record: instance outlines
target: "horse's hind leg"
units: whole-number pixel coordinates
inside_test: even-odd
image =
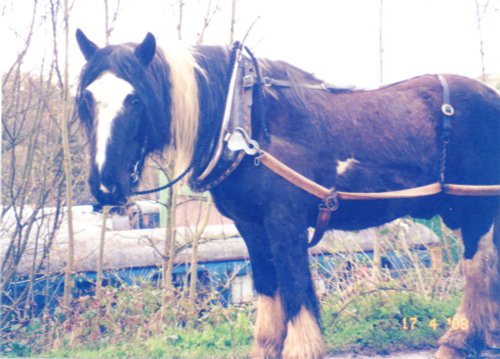
[[[463,271],[466,279],[463,299],[453,319],[451,327],[440,340],[440,346],[436,354],[436,358],[465,358],[467,353],[480,351],[484,346],[498,346],[500,342],[500,265],[499,261],[500,245],[500,216],[497,212],[494,223],[485,234],[481,235],[476,252],[472,257],[467,259],[467,251],[475,251],[474,236],[478,233],[472,227],[463,227],[461,233],[466,249],[466,253],[463,265]]]
[[[491,309],[492,315],[489,322],[486,340],[487,347],[496,348],[500,348],[500,213],[498,213],[495,221],[493,235],[493,252],[490,258],[490,264],[493,272],[491,282]]]
[[[273,258],[267,237],[261,226],[245,224],[237,224],[237,228],[245,240],[249,253],[251,261],[254,286],[258,296],[257,303],[257,317],[254,330],[254,344],[250,357],[255,358],[280,358],[286,333],[284,313],[278,288],[276,270],[271,258]]]
[[[278,283],[286,321],[286,337],[282,354],[283,359],[309,359],[322,358],[324,353],[324,346],[319,321],[319,312],[317,300],[309,267],[307,239],[307,226],[296,222],[296,219],[285,217],[286,213],[290,214],[290,208],[282,208],[276,211],[272,223],[267,223],[266,229],[270,242],[277,274]]]

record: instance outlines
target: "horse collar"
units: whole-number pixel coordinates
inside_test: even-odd
[[[226,104],[221,126],[220,131],[215,138],[215,146],[214,153],[201,173],[197,178],[190,181],[190,186],[195,190],[199,192],[205,191],[214,187],[220,183],[234,171],[242,160],[245,154],[244,150],[231,148],[227,145],[232,134],[236,131],[244,131],[250,139],[252,136],[252,127],[251,122],[252,112],[253,92],[256,76],[256,70],[251,60],[247,57],[243,55],[243,48],[237,43],[233,49],[234,63],[231,72],[231,77],[226,98]]]

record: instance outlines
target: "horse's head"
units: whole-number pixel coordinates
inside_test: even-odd
[[[178,129],[171,125],[173,117],[177,117],[182,109],[175,102],[187,102],[182,96],[193,97],[179,85],[187,81],[196,89],[193,66],[189,75],[183,75],[181,80],[174,73],[178,72],[156,47],[156,41],[154,35],[148,34],[140,44],[126,44],[109,46],[100,48],[87,38],[79,29],[76,34],[79,46],[87,62],[82,72],[76,101],[80,119],[86,130],[90,147],[90,168],[89,183],[92,194],[102,204],[121,204],[125,203],[133,188],[137,185],[146,155],[154,151],[161,151],[172,142],[175,146]],[[191,94],[197,99],[197,91]],[[197,108],[197,103],[190,106]],[[197,119],[198,112],[193,116]]]

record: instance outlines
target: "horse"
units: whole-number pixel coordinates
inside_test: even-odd
[[[142,42],[99,47],[78,29],[75,37],[87,62],[81,72],[75,106],[88,138],[90,159],[89,190],[101,204],[124,204],[134,192],[146,157],[152,154],[175,153],[177,167],[184,170],[190,186],[198,190],[208,189],[218,210],[234,222],[248,248],[257,303],[252,358],[321,358],[325,353],[320,323],[320,310],[308,262],[308,228],[315,227],[320,200],[260,163],[258,154],[253,156],[241,150],[230,151],[221,136],[233,75],[235,52],[228,47],[200,45],[187,49],[161,49],[152,33],[148,33]],[[433,183],[441,176],[449,183],[469,185],[494,185],[500,183],[500,98],[497,92],[478,81],[456,75],[426,75],[371,90],[330,88],[313,75],[285,62],[258,58],[246,53],[241,56],[252,67],[247,74],[256,79],[244,88],[253,90],[249,99],[238,86],[234,96],[248,98],[240,110],[250,122],[239,137],[251,136],[247,143],[258,143],[259,148],[310,180],[333,191],[378,192],[405,190]],[[439,341],[436,358],[463,358],[472,351],[500,344],[500,265],[498,259],[500,244],[499,198],[495,196],[455,196],[442,191],[430,195],[407,198],[356,200],[337,200],[338,206],[326,223],[328,229],[356,230],[380,225],[403,216],[430,218],[438,214],[447,226],[460,234],[464,245],[463,269],[466,281],[464,295],[455,317],[469,325],[449,329]],[[450,127],[443,126],[442,100],[448,96],[453,105]],[[205,174],[222,144],[223,155],[216,167],[220,175]]]

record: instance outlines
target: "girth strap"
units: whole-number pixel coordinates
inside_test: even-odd
[[[324,201],[320,206],[317,223],[313,237],[309,244],[310,247],[316,245],[321,239],[328,227],[332,212],[338,208],[338,200],[373,200],[414,198],[435,195],[442,193],[459,196],[500,196],[500,185],[468,185],[448,184],[444,185],[440,182],[436,182],[431,184],[408,189],[385,192],[345,192],[327,188],[313,181],[287,166],[270,154],[260,149],[257,163],[261,163],[274,172],[296,186]]]
[[[267,152],[261,150],[258,158],[260,162],[271,170],[298,187],[315,196],[323,200],[331,194],[332,190],[325,187],[309,179],[286,165]],[[339,199],[348,200],[367,200],[412,198],[437,194],[443,190],[438,182],[427,185],[408,189],[386,192],[351,192],[335,191]],[[452,185],[447,185],[451,187]]]

